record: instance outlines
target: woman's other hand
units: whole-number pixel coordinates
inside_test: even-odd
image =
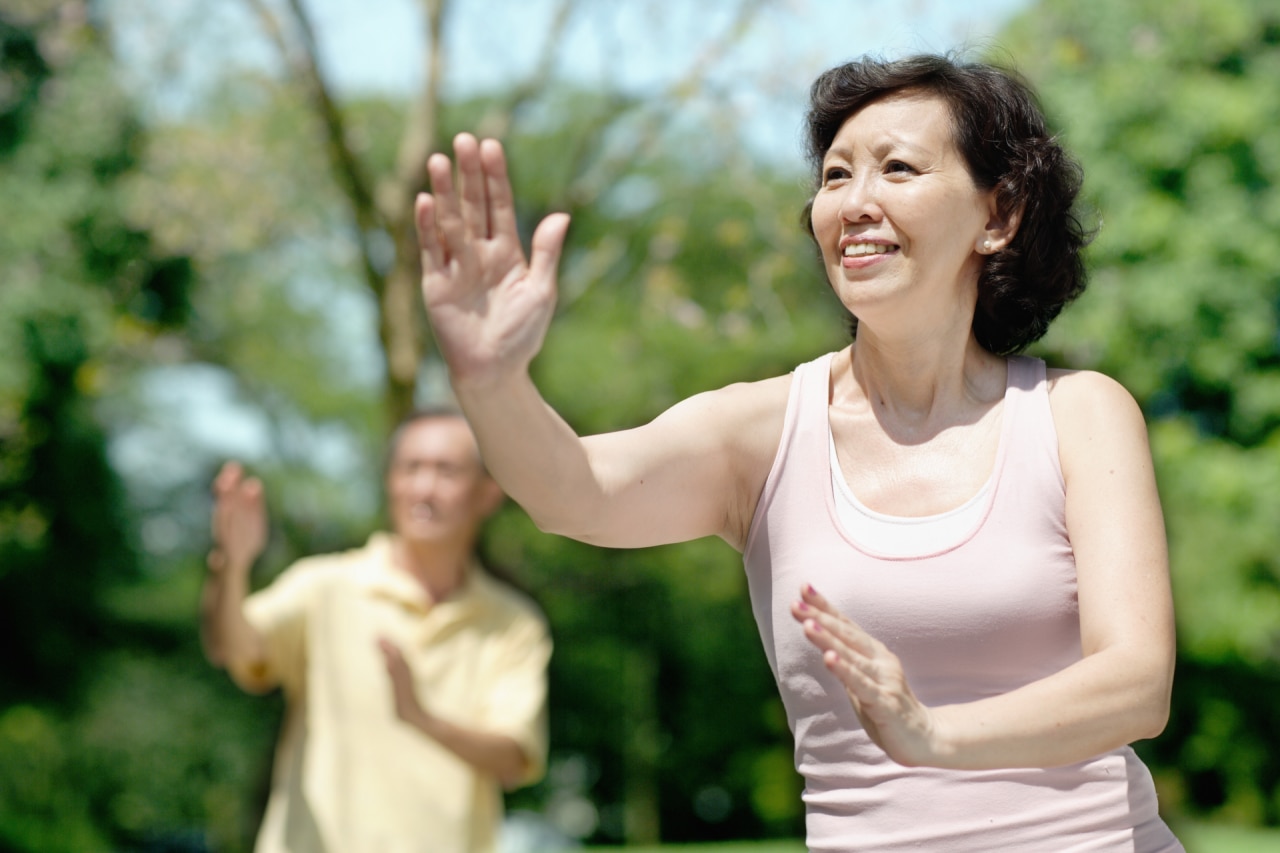
[[[937,716],[913,695],[900,661],[886,646],[839,612],[811,586],[806,584],[791,608],[793,617],[802,625],[806,638],[821,653],[825,667],[840,680],[867,735],[895,761],[907,767],[936,764],[945,742],[940,732]]]

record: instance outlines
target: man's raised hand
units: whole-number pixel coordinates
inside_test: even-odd
[[[265,547],[268,533],[267,518],[262,484],[257,478],[247,477],[238,462],[227,462],[220,470],[213,484],[214,502],[211,523],[214,549],[209,556],[210,567],[216,570],[227,568],[237,571],[248,571]]]

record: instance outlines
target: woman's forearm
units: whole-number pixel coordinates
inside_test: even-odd
[[[972,702],[932,709],[938,728],[938,752],[927,764],[969,770],[1015,767],[1049,767],[1078,762],[1138,740],[1157,736],[1167,723],[1172,685],[1172,654],[1115,648],[1098,652],[1053,675],[1006,694]]]
[[[604,507],[604,495],[582,439],[544,400],[526,372],[499,380],[476,383],[455,378],[454,390],[479,443],[486,467],[507,492],[543,531],[589,540]]]

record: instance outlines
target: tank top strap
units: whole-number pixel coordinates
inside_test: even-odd
[[[1012,406],[1013,410],[1006,409],[1005,416],[1014,430],[1005,437],[1010,446],[1008,451],[1020,465],[1034,464],[1045,467],[1059,487],[1064,484],[1058,452],[1058,438],[1048,395],[1047,367],[1043,360],[1026,356],[1013,356],[1008,359],[1008,385],[1007,404]]]
[[[831,365],[836,353],[828,353],[798,367],[796,371],[796,378],[799,385],[796,423],[791,445],[788,449],[789,463],[796,471],[803,472],[807,482],[830,483],[830,428],[829,414],[831,394]],[[832,530],[836,529],[834,518],[834,502],[831,489],[827,487],[802,496],[803,510],[812,519],[828,519]],[[790,500],[797,500],[794,494]]]
[[[831,393],[830,367],[836,353],[827,353],[820,357],[797,367],[795,376],[798,383],[798,405],[795,437],[799,442],[792,452],[806,452],[806,464],[812,466],[817,460],[824,468],[829,441],[829,412]]]
[[[762,519],[773,504],[784,478],[790,474],[805,477],[826,469],[828,406],[830,391],[830,365],[835,353],[828,353],[794,367],[781,438],[772,466],[756,506],[744,553],[750,553],[758,535]],[[804,508],[789,505],[785,508],[811,513],[826,511],[822,490],[815,490],[803,496]]]

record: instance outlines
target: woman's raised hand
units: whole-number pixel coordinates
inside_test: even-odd
[[[418,196],[414,214],[421,250],[423,299],[440,348],[455,380],[483,381],[525,370],[540,348],[555,306],[557,266],[569,223],[568,214],[556,213],[544,218],[535,230],[528,259],[520,245],[513,199],[504,152],[499,141],[460,134],[454,140],[457,177],[448,156],[434,153],[427,162],[432,192]]]

